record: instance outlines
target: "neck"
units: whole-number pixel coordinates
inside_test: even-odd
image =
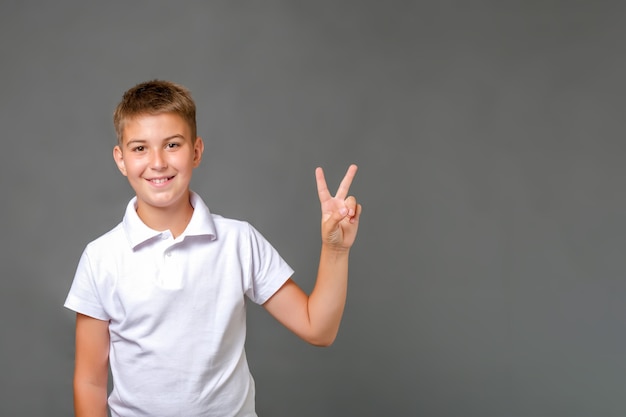
[[[184,232],[193,214],[194,210],[189,198],[187,198],[179,204],[173,207],[156,207],[138,203],[137,208],[137,213],[140,218],[146,225],[152,229],[160,231],[169,230],[175,238]]]

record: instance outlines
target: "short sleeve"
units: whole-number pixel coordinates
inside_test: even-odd
[[[92,267],[87,250],[82,253],[73,282],[65,302],[64,306],[69,309],[82,314],[101,320],[108,320],[110,319],[106,313],[99,298],[95,279]]]
[[[293,270],[278,253],[277,251],[253,226],[249,225],[250,259],[251,288],[245,293],[252,301],[258,304],[263,304],[282,287],[287,280],[293,275]]]

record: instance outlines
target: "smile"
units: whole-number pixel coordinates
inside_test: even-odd
[[[172,177],[158,178],[150,179],[149,181],[155,184],[161,184],[165,183],[173,178],[173,175]]]

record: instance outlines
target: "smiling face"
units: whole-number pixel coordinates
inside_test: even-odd
[[[137,212],[143,220],[157,216],[161,212],[166,212],[170,215],[180,213],[184,215],[191,210],[189,199],[189,186],[194,168],[200,164],[204,145],[200,137],[193,142],[191,128],[182,117],[173,113],[161,113],[153,115],[147,114],[132,117],[124,122],[121,144],[115,147],[113,153],[117,165],[122,174],[126,176],[137,197]]]

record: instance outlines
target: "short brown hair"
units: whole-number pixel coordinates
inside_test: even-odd
[[[125,92],[120,103],[117,106],[114,112],[113,120],[118,142],[121,146],[124,123],[127,119],[141,115],[155,115],[163,113],[173,113],[178,115],[190,125],[192,136],[191,141],[195,142],[197,134],[196,119],[196,107],[189,90],[181,85],[172,82],[161,80],[150,80],[136,85]]]

